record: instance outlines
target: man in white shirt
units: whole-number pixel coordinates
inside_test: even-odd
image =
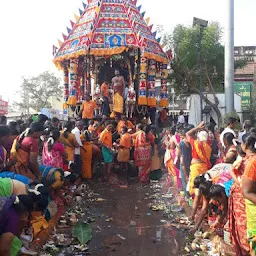
[[[182,109],[179,114],[178,121],[177,125],[178,124],[180,124],[184,125],[185,123],[184,111],[183,113]]]
[[[224,143],[223,140],[224,134],[228,133],[232,133],[234,136],[235,138],[236,136],[236,134],[233,129],[236,124],[237,124],[238,120],[234,117],[229,117],[228,119],[228,123],[227,123],[228,125],[221,134],[220,136],[220,140],[223,147],[224,147]]]
[[[77,123],[76,121],[76,126],[72,131],[72,132],[75,136],[78,144],[81,147],[75,148],[75,172],[78,174],[82,173],[81,172],[81,163],[80,150],[83,149],[83,145],[80,136],[81,136],[81,132],[84,128],[84,123],[82,121],[78,121]]]

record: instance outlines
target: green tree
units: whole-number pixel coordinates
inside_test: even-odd
[[[163,42],[166,48],[173,50],[173,59],[171,63],[172,72],[169,77],[171,84],[175,87],[178,92],[187,93],[200,93],[200,79],[199,56],[199,27],[195,26],[189,26],[177,25],[174,29],[173,33],[165,34],[163,38]],[[224,47],[221,43],[222,33],[222,29],[218,23],[211,23],[208,27],[203,29],[202,34],[201,48],[202,54],[203,89],[213,94],[214,102],[212,102],[203,94],[203,99],[216,113],[220,124],[221,122],[221,114],[218,107],[219,103],[218,99],[216,96],[216,92],[223,92],[224,68]],[[240,67],[244,65],[244,61],[240,61],[235,67]]]
[[[29,114],[29,108],[32,108],[38,111],[45,107],[49,108],[52,106],[49,102],[49,98],[53,96],[60,97],[62,93],[62,87],[60,84],[60,79],[56,77],[53,73],[46,71],[36,76],[28,78],[23,77],[21,88],[19,92],[21,101],[17,104],[21,110],[28,114]]]

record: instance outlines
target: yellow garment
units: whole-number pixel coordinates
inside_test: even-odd
[[[92,154],[93,148],[91,143],[86,141],[84,142],[83,143],[83,147],[86,151],[86,152],[83,150],[82,149],[80,155],[81,153],[82,169],[82,178],[85,179],[92,179]]]
[[[41,231],[46,229],[48,228],[48,224],[41,212],[33,212],[31,213],[32,217],[31,222],[30,222],[32,226],[33,230],[33,237],[36,238]]]
[[[169,159],[168,163],[167,161],[168,174],[174,177],[176,177],[177,176],[175,168],[175,166],[173,158],[171,158],[172,159]]]
[[[114,112],[113,112],[110,114],[110,118],[113,119],[116,117]]]
[[[168,170],[168,174],[173,177],[176,177],[177,175],[175,167],[174,160],[172,156],[172,150],[170,149],[166,149],[166,154],[165,152],[164,160],[165,166],[166,166]]]
[[[51,186],[53,189],[57,189],[62,187],[64,183],[64,180],[60,172],[59,171],[55,171],[54,175],[55,181]]]
[[[60,141],[64,146],[65,148],[65,152],[67,153],[68,157],[67,156],[67,161],[74,161],[74,150],[76,147],[78,145],[74,134],[70,133],[68,134],[68,138],[66,138],[63,136],[63,132],[61,132]]]
[[[205,174],[207,172],[208,168],[206,164],[204,163],[195,163],[190,166],[190,172],[189,183],[190,181],[189,187],[189,191],[190,195],[193,195],[194,193],[194,179],[200,175]]]
[[[116,93],[114,94],[113,105],[113,111],[117,113],[123,113],[124,104],[124,100],[122,96],[118,93]]]

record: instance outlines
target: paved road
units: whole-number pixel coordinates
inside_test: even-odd
[[[89,211],[97,216],[96,221],[92,224],[93,230],[93,238],[89,245],[91,255],[96,256],[159,256],[181,255],[184,248],[185,238],[185,231],[176,229],[172,227],[168,227],[159,220],[163,220],[163,212],[151,212],[148,205],[151,200],[146,198],[146,193],[152,194],[152,192],[148,185],[143,187],[139,184],[134,184],[124,188],[116,187],[106,187],[103,185],[94,185],[92,190],[103,198],[107,200],[103,202],[94,202],[90,207]]]

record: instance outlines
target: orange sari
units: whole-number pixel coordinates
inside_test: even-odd
[[[194,194],[194,179],[200,175],[204,174],[205,172],[211,168],[210,158],[211,156],[211,149],[210,145],[206,142],[201,142],[192,138],[189,138],[189,141],[192,147],[192,153],[193,159],[202,161],[200,162],[192,163],[190,167],[189,187],[190,196]]]
[[[67,153],[68,157],[67,156],[67,161],[74,161],[74,151],[77,145],[76,139],[74,134],[70,133],[68,134],[68,138],[66,138],[63,136],[63,132],[61,132],[60,141],[64,146],[65,148],[65,152]]]
[[[140,131],[136,137],[134,147],[135,147],[134,151],[134,155],[135,165],[138,167],[139,171],[139,178],[141,183],[147,183],[149,180],[149,175],[151,167],[152,149],[150,141],[147,141],[145,132],[141,131]]]
[[[29,169],[30,156],[34,154],[38,154],[35,152],[28,152],[22,149],[21,149],[23,141],[21,144],[19,148],[18,146],[18,151],[17,148],[18,138],[16,138],[12,146],[10,159],[13,160],[15,159],[17,161],[14,167],[17,174],[20,174],[25,176],[31,179],[31,180],[35,180],[36,178],[36,177],[33,172]],[[35,156],[36,155],[32,156],[35,157]]]
[[[176,152],[176,145],[175,148],[170,149],[171,142],[171,138],[169,137],[168,136],[165,143],[166,149],[166,150],[164,158],[164,163],[168,171],[169,177],[172,181],[173,185],[178,189],[179,189],[182,187],[182,183],[180,177],[180,170],[176,167],[178,158]],[[173,135],[175,139],[175,145],[179,144],[180,140],[180,139],[177,135]]]
[[[241,186],[235,182],[231,188],[230,192],[229,203],[228,217],[230,234],[232,243],[235,248],[236,254],[237,255],[245,256],[249,254],[250,249],[247,237],[246,217],[245,202],[242,192]],[[234,170],[237,177],[241,177],[243,175],[246,163],[244,158],[238,168],[234,165]]]

